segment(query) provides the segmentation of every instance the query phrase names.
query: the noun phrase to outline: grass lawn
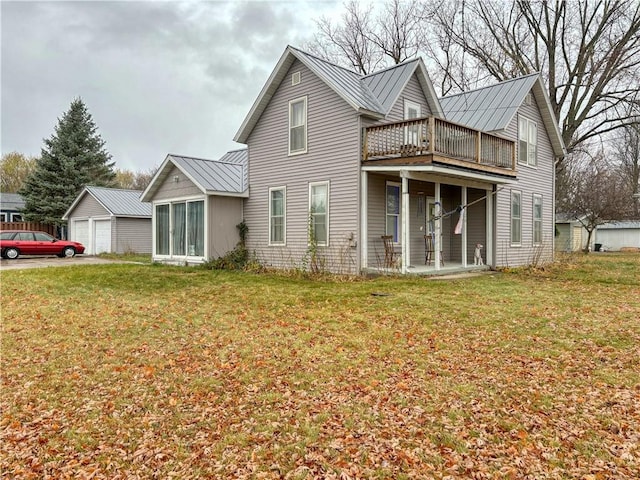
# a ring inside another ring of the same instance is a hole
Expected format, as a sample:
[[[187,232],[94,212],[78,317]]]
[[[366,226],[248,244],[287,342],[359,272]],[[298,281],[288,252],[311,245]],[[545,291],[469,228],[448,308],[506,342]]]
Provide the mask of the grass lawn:
[[[2,272],[2,354],[0,478],[160,478],[286,478],[290,479],[517,478],[636,479],[640,477],[640,254],[593,254],[564,261],[541,272],[523,270],[459,280],[427,280],[423,278],[317,279],[136,264],[64,267]]]

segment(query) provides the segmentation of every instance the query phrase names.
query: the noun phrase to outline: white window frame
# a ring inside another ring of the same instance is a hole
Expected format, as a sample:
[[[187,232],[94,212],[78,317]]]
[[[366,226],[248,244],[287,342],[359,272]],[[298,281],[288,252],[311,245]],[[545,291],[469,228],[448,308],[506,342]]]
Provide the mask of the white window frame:
[[[410,120],[415,118],[419,118],[422,116],[421,111],[421,104],[405,99],[404,102],[404,120]],[[404,143],[407,145],[412,145],[416,146],[420,144],[419,131],[419,126],[411,126],[413,127],[406,126],[404,134]],[[416,110],[416,117],[410,117],[409,113],[411,109]]]
[[[2,222],[6,222],[7,220],[7,213],[3,212],[1,213],[0,214],[0,221]]]
[[[519,116],[518,131],[518,164],[525,165],[531,167],[537,167],[537,123],[534,121],[524,116]],[[521,142],[526,142],[527,150],[526,159],[522,153]]]
[[[308,217],[308,222],[311,222],[311,215],[312,195],[314,187],[322,186],[326,186],[326,210],[325,214],[326,230],[326,240],[323,242],[318,241],[317,244],[318,246],[329,247],[330,231],[330,210],[329,206],[330,198],[330,181],[323,181],[321,182],[315,182],[309,183],[308,211],[309,219]]]
[[[385,182],[385,235],[390,235],[394,237],[393,240],[394,243],[399,244],[401,239],[401,214],[402,210],[401,201],[402,197],[401,190],[401,183],[390,181]],[[388,208],[388,187],[397,187],[398,191],[398,213],[389,213]],[[388,227],[388,218],[391,216],[396,217],[396,232],[389,232]]]
[[[518,190],[511,190],[510,199],[510,246],[522,246],[522,212],[523,208],[522,201],[522,192]],[[519,221],[519,238],[514,242],[514,221]],[[514,196],[518,196],[519,202],[519,209],[518,216],[514,216]]]
[[[268,205],[269,215],[269,239],[268,246],[286,246],[286,207],[287,197],[286,186],[282,186],[280,187],[273,187],[269,188],[268,199],[269,207]],[[282,241],[274,241],[272,235],[272,221],[274,217],[272,209],[272,193],[278,191],[283,191],[283,211],[282,218],[283,220],[282,225],[283,233],[282,237],[283,237]]]
[[[207,258],[208,252],[208,233],[207,229],[208,201],[208,197],[188,197],[159,201],[153,203],[153,219],[152,223],[153,235],[153,253],[155,257],[165,259],[177,258],[182,259],[188,258],[191,259],[202,259]],[[189,255],[188,245],[186,243],[187,239],[185,237],[185,254],[177,255],[174,251],[174,213],[173,206],[176,204],[185,204],[185,236],[188,229],[188,208],[186,204],[203,201],[203,255]],[[157,225],[156,208],[162,205],[169,205],[169,254],[157,254]]]
[[[306,95],[289,101],[288,108],[288,119],[289,123],[288,130],[288,155],[291,156],[303,154],[307,153],[308,149],[308,99]],[[292,150],[292,144],[291,146],[292,137],[291,133],[294,128],[300,128],[301,126],[304,130],[304,148],[297,150]],[[304,106],[304,120],[302,124],[298,125],[292,125],[293,117],[292,113],[294,104],[300,103],[301,101]]]
[[[544,205],[543,200],[543,195],[539,194],[533,194],[532,199],[532,242],[534,246],[539,246],[543,244],[543,209]],[[536,219],[536,204],[539,202],[540,208],[540,217]],[[536,236],[540,237],[536,242]]]
[[[21,213],[11,213],[11,222],[23,222],[23,218]]]

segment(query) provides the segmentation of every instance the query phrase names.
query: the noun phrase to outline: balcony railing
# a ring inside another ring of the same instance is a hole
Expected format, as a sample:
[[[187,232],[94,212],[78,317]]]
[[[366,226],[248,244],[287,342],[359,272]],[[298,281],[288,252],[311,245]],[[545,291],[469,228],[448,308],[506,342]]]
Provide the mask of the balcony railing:
[[[504,169],[511,172],[515,172],[515,142],[503,138],[433,117],[429,117],[366,127],[362,160],[367,161],[394,158],[415,157],[431,155],[431,159],[425,160],[425,164],[434,160],[465,165],[467,162],[472,169],[475,165]],[[407,159],[408,164],[419,161]]]

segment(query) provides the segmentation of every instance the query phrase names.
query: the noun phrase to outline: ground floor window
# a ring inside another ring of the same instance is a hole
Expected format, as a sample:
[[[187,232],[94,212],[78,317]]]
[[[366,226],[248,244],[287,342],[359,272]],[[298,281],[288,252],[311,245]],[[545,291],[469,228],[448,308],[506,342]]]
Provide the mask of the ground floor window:
[[[533,197],[533,245],[542,245],[542,234],[543,230],[542,226],[543,210],[543,200],[542,195],[534,194]]]
[[[286,191],[285,187],[280,187],[278,188],[271,188],[269,191],[269,211],[270,237],[269,241],[270,245],[284,245],[286,241],[285,233],[286,229]]]
[[[517,191],[511,191],[511,244],[515,246],[521,245],[522,229],[522,213],[521,192]]]
[[[328,246],[329,206],[329,182],[323,182],[321,183],[313,183],[309,185],[309,226],[310,230],[309,235],[310,239],[320,246]]]
[[[386,187],[386,235],[392,237],[394,243],[399,242],[400,210],[400,184],[395,182],[387,182]]]
[[[172,256],[204,256],[204,200],[176,202],[156,206],[156,254]]]

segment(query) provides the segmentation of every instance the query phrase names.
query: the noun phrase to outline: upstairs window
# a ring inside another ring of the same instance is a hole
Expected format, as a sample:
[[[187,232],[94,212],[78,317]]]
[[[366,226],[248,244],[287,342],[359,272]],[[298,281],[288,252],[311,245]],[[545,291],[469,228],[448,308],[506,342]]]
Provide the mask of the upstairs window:
[[[534,167],[537,166],[537,127],[536,123],[524,117],[519,117],[519,142],[518,163]]]
[[[301,154],[307,152],[307,97],[302,97],[302,98],[290,101],[289,104],[289,155]]]

